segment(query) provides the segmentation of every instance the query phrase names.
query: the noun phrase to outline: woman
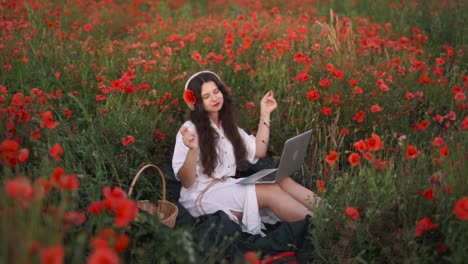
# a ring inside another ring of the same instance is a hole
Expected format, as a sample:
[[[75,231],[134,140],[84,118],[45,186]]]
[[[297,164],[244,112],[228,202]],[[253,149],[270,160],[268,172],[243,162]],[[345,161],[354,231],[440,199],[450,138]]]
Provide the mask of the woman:
[[[186,82],[184,94],[184,100],[190,109],[190,120],[185,122],[177,134],[172,163],[176,177],[182,184],[179,202],[195,217],[205,214],[210,214],[220,210],[224,211],[231,219],[239,224],[244,232],[255,234],[262,234],[263,223],[273,223],[281,220],[290,222],[304,219],[306,215],[310,215],[318,200],[314,193],[287,177],[277,183],[270,184],[250,185],[235,184],[241,179],[235,179],[236,167],[246,163],[256,163],[258,159],[266,156],[270,131],[270,114],[276,109],[277,104],[272,91],[267,92],[260,102],[260,116],[258,129],[255,137],[248,134],[236,125],[234,118],[232,98],[218,75],[210,71],[201,71],[191,76]]]

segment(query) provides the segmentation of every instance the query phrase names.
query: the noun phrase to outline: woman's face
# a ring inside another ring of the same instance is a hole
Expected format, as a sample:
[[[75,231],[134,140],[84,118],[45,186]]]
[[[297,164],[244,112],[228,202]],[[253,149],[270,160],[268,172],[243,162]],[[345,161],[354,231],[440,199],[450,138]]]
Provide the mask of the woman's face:
[[[223,107],[224,98],[222,93],[218,88],[214,81],[210,81],[208,82],[203,83],[201,91],[201,97],[203,101],[203,105],[205,110],[211,114],[216,113]]]

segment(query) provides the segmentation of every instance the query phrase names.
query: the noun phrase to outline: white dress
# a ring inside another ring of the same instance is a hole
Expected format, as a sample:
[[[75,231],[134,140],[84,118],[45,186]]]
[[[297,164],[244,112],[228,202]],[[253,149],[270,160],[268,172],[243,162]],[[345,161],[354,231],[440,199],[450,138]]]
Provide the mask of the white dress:
[[[247,185],[236,184],[237,181],[242,180],[229,177],[224,181],[219,181],[214,184],[212,183],[213,178],[222,178],[226,176],[234,176],[236,173],[236,162],[231,142],[227,139],[222,128],[218,128],[214,123],[211,124],[219,135],[219,140],[216,147],[218,154],[218,164],[213,173],[213,177],[208,177],[203,171],[199,154],[197,158],[196,176],[196,180],[190,188],[181,188],[179,201],[188,211],[192,216],[197,217],[204,214],[210,214],[220,210],[224,211],[230,218],[233,221],[239,224],[244,232],[263,235],[264,223],[275,223],[281,220],[269,209],[259,209],[257,200],[255,184]],[[182,135],[179,129],[176,139],[172,162],[172,166],[177,179],[179,180],[177,175],[184,162],[189,149],[182,141]],[[255,137],[247,134],[244,130],[238,128],[240,134],[246,146],[247,152],[247,160],[251,163],[255,163],[259,160],[255,157],[256,148]],[[189,128],[190,131],[196,133],[195,125],[191,121],[187,121],[182,125]],[[237,217],[230,211],[242,212],[242,220],[240,223]],[[210,183],[212,184],[206,191],[205,190]],[[205,192],[200,198],[200,195],[204,190]],[[197,198],[201,199],[197,203]]]

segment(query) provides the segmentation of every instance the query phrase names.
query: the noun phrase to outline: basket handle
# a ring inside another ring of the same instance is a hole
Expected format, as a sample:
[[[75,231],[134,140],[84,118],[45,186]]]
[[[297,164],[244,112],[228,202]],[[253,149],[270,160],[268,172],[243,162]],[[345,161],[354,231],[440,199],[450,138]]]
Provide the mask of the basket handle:
[[[161,178],[163,187],[162,200],[166,200],[166,188],[165,177],[163,173],[159,167],[155,165],[151,164],[146,164],[148,165],[143,166],[135,175],[128,192],[128,196],[130,196],[136,183],[136,182],[145,169],[149,168],[150,167],[154,168],[158,171]]]

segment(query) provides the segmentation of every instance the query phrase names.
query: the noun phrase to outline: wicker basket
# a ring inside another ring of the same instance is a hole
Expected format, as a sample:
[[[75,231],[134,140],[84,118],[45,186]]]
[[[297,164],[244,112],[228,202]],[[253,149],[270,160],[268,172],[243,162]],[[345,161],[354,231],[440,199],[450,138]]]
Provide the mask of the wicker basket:
[[[161,223],[169,227],[169,228],[173,228],[175,224],[178,212],[178,208],[175,204],[170,202],[166,200],[166,188],[165,177],[163,173],[160,168],[156,166],[151,164],[147,164],[140,169],[135,175],[128,192],[128,196],[130,197],[137,180],[144,170],[151,167],[157,170],[161,178],[162,182],[162,200],[158,200],[157,206],[149,200],[140,200],[136,201],[138,208],[148,212],[152,215],[157,214],[159,218]]]

